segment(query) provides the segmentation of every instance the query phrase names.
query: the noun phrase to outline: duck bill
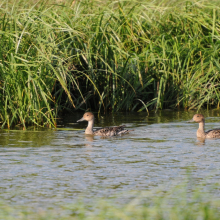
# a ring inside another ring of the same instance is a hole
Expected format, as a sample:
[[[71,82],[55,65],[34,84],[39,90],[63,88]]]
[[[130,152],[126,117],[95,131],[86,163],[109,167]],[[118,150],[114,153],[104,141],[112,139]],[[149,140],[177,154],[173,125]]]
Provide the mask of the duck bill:
[[[83,117],[76,122],[86,121],[85,120],[85,119]]]
[[[192,119],[188,121],[187,122],[187,123],[191,123],[195,121]]]

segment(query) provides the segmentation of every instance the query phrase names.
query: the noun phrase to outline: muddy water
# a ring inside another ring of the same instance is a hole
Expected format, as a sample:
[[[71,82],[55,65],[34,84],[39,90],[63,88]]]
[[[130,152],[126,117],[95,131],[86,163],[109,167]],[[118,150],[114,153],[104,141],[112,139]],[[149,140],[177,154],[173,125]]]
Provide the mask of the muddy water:
[[[220,140],[208,140],[202,142],[196,138],[197,123],[185,123],[191,119],[195,112],[173,111],[162,111],[157,113],[152,113],[148,116],[144,113],[119,113],[112,115],[96,115],[95,127],[112,126],[124,124],[129,128],[135,129],[132,133],[119,137],[105,138],[86,136],[82,130],[45,130],[14,131],[0,131],[0,199],[13,204],[27,204],[35,206],[52,206],[56,204],[71,203],[81,196],[91,199],[95,197],[106,197],[132,190],[145,190],[176,181],[180,182],[186,178],[188,169],[198,182],[208,178],[210,183],[216,183],[220,181],[219,169],[220,165]],[[82,129],[86,128],[86,122],[74,123],[83,116],[80,112],[59,121],[60,128],[73,128]],[[220,127],[220,118],[219,111],[202,111],[206,118],[206,130]]]

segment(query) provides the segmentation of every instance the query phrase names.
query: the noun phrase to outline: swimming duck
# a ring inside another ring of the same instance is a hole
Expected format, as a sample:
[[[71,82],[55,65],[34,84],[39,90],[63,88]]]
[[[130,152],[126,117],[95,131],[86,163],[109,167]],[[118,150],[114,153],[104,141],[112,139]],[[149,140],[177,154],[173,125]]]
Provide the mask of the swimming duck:
[[[85,134],[97,135],[102,136],[110,136],[108,137],[124,134],[128,133],[132,130],[128,130],[124,129],[125,125],[114,127],[107,127],[95,130],[94,132],[93,130],[94,122],[95,118],[92,112],[86,112],[81,119],[76,122],[87,121],[88,121],[88,125],[85,131]]]
[[[204,131],[205,123],[205,119],[203,115],[201,114],[195,114],[192,119],[192,120],[188,121],[191,122],[195,122],[199,123],[199,129],[197,131],[197,137],[200,138],[220,138],[220,129],[216,129],[210,130],[206,132]]]

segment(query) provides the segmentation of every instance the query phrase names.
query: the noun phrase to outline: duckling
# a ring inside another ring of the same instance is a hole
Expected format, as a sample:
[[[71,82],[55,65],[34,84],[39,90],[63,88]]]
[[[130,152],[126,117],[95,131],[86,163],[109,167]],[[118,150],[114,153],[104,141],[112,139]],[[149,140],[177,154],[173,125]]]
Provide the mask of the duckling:
[[[97,135],[102,136],[110,136],[108,137],[119,135],[128,133],[133,130],[128,130],[124,129],[125,125],[114,127],[107,127],[95,130],[94,132],[93,130],[94,122],[95,118],[92,112],[86,112],[81,119],[76,122],[87,121],[88,121],[88,125],[85,131],[85,134]]]
[[[206,132],[205,132],[204,128],[205,130],[205,119],[203,115],[201,114],[195,114],[192,119],[192,120],[188,121],[191,122],[195,122],[199,123],[199,129],[197,131],[197,137],[200,138],[220,138],[220,129],[216,129],[210,130]]]

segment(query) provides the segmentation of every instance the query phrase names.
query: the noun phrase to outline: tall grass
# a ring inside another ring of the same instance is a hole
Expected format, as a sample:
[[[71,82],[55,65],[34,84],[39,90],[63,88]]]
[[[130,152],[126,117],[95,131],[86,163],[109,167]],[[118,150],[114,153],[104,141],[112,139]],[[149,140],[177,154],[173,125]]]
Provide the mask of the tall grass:
[[[0,3],[0,32],[1,38],[0,45],[0,115],[3,127],[7,125],[9,129],[14,124],[20,124],[24,127],[30,123],[43,126],[45,125],[56,126],[56,116],[64,109],[71,109],[115,111],[141,111],[145,109],[184,108],[219,107],[219,72],[220,68],[219,61],[220,44],[219,37],[220,30],[218,1],[193,0],[187,1],[170,0],[156,1],[147,0],[141,1],[100,1],[96,0],[52,1],[16,1],[6,0]]]

